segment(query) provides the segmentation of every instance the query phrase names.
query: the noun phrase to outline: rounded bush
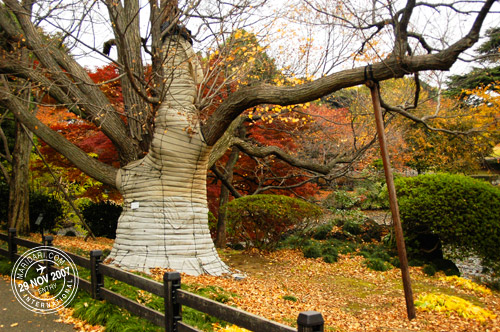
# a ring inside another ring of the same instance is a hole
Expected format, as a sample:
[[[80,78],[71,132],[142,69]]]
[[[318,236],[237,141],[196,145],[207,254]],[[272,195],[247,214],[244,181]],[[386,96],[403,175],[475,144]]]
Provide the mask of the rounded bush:
[[[404,232],[407,238],[407,245],[411,248],[427,252],[440,249],[442,245],[453,250],[452,254],[456,257],[466,257],[472,254],[478,255],[482,260],[482,264],[498,272],[500,268],[498,253],[500,249],[500,189],[480,180],[476,180],[467,176],[446,174],[429,174],[410,178],[400,178],[395,181],[398,195],[401,218]],[[425,243],[425,239],[437,238],[438,243]]]
[[[305,247],[302,250],[303,254],[305,258],[317,258],[322,256],[322,251],[319,245],[315,244],[312,244],[312,245]]]
[[[347,220],[344,224],[343,223],[342,230],[346,233],[353,235],[358,235],[362,233],[362,231],[361,224],[351,220]]]
[[[352,209],[360,204],[360,198],[354,193],[342,190],[338,190],[330,194],[324,199],[323,203],[324,207],[332,210],[339,209]]]
[[[321,254],[323,258],[323,260],[327,263],[333,263],[337,261],[338,259],[338,252],[337,248],[333,246],[329,246],[328,244],[323,244],[322,247]]]
[[[327,256],[323,256],[323,261],[326,263],[333,263],[337,262],[338,258],[338,256],[326,255]]]
[[[82,215],[95,236],[106,237],[112,239],[116,238],[116,231],[119,217],[122,211],[122,207],[121,206],[109,201],[96,202],[98,203],[91,202],[83,205],[81,208]]]
[[[227,204],[227,217],[228,235],[233,238],[233,241],[244,241],[249,246],[253,246],[260,249],[269,250],[275,249],[280,239],[287,233],[304,229],[309,225],[312,220],[316,220],[322,214],[322,210],[316,205],[294,198],[278,195],[252,195],[236,199]]]
[[[365,259],[364,263],[368,268],[376,271],[380,271],[382,272],[387,271],[393,268],[390,264],[383,260],[379,258],[369,258]]]
[[[36,191],[34,192],[30,192],[29,203],[30,232],[40,232],[42,227],[44,231],[51,231],[55,227],[57,222],[64,216],[63,204],[54,196],[43,192]],[[43,216],[42,222],[38,226],[35,223],[41,213]]]
[[[329,234],[332,230],[333,228],[333,224],[331,223],[326,223],[328,224],[324,224],[320,225],[313,229],[312,234],[312,238],[316,239],[317,240],[326,240]]]
[[[435,267],[432,264],[428,264],[423,266],[423,271],[426,275],[430,276],[434,276],[436,273],[437,272]]]

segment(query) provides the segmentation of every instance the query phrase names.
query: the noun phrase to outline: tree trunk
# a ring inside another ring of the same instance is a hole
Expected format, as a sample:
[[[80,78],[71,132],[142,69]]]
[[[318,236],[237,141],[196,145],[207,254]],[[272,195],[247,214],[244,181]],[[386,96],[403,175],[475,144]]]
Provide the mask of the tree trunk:
[[[229,189],[225,185],[221,185],[221,189],[219,207],[219,213],[217,222],[217,226],[215,244],[217,248],[225,248],[227,240],[226,231],[226,205],[229,200]],[[239,158],[240,149],[236,147],[233,147],[228,161],[226,165],[226,171],[224,175],[229,183],[231,183],[233,176],[233,170],[235,165]]]
[[[167,38],[170,50],[175,49],[175,54],[170,53],[165,65],[165,77],[168,81],[169,90],[166,99],[156,114],[154,135],[150,152],[144,159],[131,163],[120,170],[117,176],[117,184],[124,197],[124,209],[118,223],[116,240],[110,256],[114,264],[126,269],[145,271],[155,267],[170,268],[192,275],[206,274],[219,275],[230,272],[227,266],[220,260],[211,238],[208,226],[208,212],[206,192],[207,165],[211,147],[207,146],[200,132],[194,105],[194,99],[196,95],[196,82],[198,75],[195,62],[197,58],[188,42],[175,36]]]
[[[29,218],[29,161],[32,145],[31,138],[32,134],[24,129],[22,124],[16,120],[16,136],[14,148],[12,155],[12,173],[9,185],[10,189],[9,195],[8,222],[9,228],[16,228],[17,232],[24,235],[29,234],[30,229]]]

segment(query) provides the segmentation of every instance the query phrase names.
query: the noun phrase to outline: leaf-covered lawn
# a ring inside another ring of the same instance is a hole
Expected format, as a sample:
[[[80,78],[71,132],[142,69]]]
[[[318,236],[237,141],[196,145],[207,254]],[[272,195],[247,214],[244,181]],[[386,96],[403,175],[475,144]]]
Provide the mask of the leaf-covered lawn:
[[[329,264],[317,259],[305,259],[300,252],[292,250],[282,250],[269,254],[232,252],[228,251],[221,253],[223,259],[231,265],[247,273],[247,278],[241,281],[228,278],[205,276],[195,277],[183,275],[183,282],[219,286],[238,295],[232,298],[229,303],[245,310],[289,325],[294,324],[299,311],[314,310],[322,313],[326,322],[326,331],[500,331],[500,295],[496,293],[486,294],[441,280],[442,274],[431,277],[424,275],[420,268],[411,268],[411,273],[415,298],[424,293],[432,293],[458,296],[476,305],[492,312],[497,317],[486,319],[484,323],[452,313],[417,310],[417,318],[411,321],[407,320],[403,289],[399,270],[395,269],[385,272],[378,272],[367,269],[362,263],[363,258],[359,256],[341,256],[337,263]]]
[[[433,277],[426,276],[420,268],[411,267],[411,274],[415,299],[426,294],[442,294],[441,299],[455,296],[467,301],[470,305],[485,309],[491,314],[482,323],[480,320],[461,316],[458,311],[441,311],[417,309],[417,318],[411,321],[407,320],[403,289],[399,269],[393,269],[386,272],[376,272],[365,267],[362,256],[354,255],[340,255],[338,263],[328,264],[319,259],[306,259],[298,250],[282,250],[266,254],[255,251],[246,252],[227,250],[220,252],[222,259],[233,268],[246,274],[246,278],[241,280],[225,277],[201,276],[195,277],[182,274],[182,282],[195,287],[217,286],[225,290],[225,303],[236,306],[249,312],[286,324],[294,326],[298,313],[302,311],[313,310],[321,312],[326,322],[325,331],[433,331],[500,331],[500,294],[496,292],[485,292],[476,287],[471,288],[456,280],[444,280],[443,275],[438,274]],[[106,239],[90,240],[86,243],[82,238],[56,236],[53,245],[81,254],[94,249],[111,249],[112,241]],[[152,275],[162,281],[163,269],[156,269]]]

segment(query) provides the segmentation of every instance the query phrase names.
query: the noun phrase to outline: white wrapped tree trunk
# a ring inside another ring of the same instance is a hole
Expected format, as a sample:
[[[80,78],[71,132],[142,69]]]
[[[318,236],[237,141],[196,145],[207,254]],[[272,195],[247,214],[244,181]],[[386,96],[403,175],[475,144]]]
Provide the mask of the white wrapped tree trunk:
[[[165,64],[165,73],[168,90],[166,98],[155,117],[155,131],[150,153],[142,160],[129,164],[118,172],[117,183],[124,197],[124,209],[118,223],[116,240],[110,256],[114,264],[123,268],[148,272],[150,268],[158,267],[169,268],[192,275],[204,274],[219,275],[230,272],[227,267],[220,259],[216,251],[208,229],[208,213],[206,191],[207,166],[210,149],[205,143],[201,134],[195,112],[194,101],[196,93],[196,81],[199,76],[197,59],[189,43],[181,38],[172,37],[168,40],[170,57]]]

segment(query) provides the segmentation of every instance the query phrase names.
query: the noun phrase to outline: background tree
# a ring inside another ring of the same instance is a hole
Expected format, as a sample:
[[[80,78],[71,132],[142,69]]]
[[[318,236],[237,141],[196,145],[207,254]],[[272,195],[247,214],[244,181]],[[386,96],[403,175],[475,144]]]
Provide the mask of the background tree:
[[[37,118],[53,130],[58,132],[89,155],[98,160],[115,167],[119,167],[119,159],[117,151],[111,141],[95,124],[82,118],[70,110],[57,105],[51,98],[47,96],[42,102],[46,105],[55,105],[53,106],[40,106],[37,113]],[[111,199],[120,202],[121,196],[116,189],[92,179],[76,167],[63,156],[41,140],[38,148],[44,157],[44,161],[39,158],[35,158],[31,165],[32,174],[37,180],[35,185],[45,187],[57,187],[52,176],[47,171],[46,161],[50,168],[57,174],[71,196],[76,198],[86,197],[96,202],[103,199]],[[115,108],[123,110],[123,97],[118,79],[119,73],[115,66],[108,65],[89,71],[89,75],[105,94]]]
[[[471,173],[485,167],[485,159],[492,153],[492,149],[500,140],[498,87],[498,69],[500,28],[492,28],[487,30],[485,36],[488,39],[477,48],[478,58],[483,67],[474,67],[468,74],[450,76],[447,82],[448,88],[443,91],[429,87],[424,87],[428,99],[426,117],[428,126],[413,124],[406,128],[407,141],[413,155],[411,164],[420,172],[429,169],[444,171]],[[437,128],[445,128],[448,130],[433,130]]]
[[[0,99],[25,126],[86,173],[103,183],[118,187],[124,196],[124,208],[118,224],[117,235],[111,257],[114,263],[128,269],[144,270],[157,266],[169,267],[183,272],[219,274],[230,272],[217,255],[207,227],[206,176],[211,151],[225,152],[228,141],[224,136],[235,119],[245,110],[262,105],[277,105],[284,106],[307,103],[342,89],[362,84],[368,79],[381,81],[427,70],[448,70],[463,52],[470,48],[479,38],[482,26],[496,1],[486,0],[473,8],[474,19],[465,34],[454,38],[444,48],[429,43],[435,30],[419,30],[422,10],[429,7],[440,9],[431,15],[452,12],[460,17],[468,3],[431,4],[420,3],[410,0],[404,4],[394,3],[367,11],[355,3],[332,7],[314,1],[300,2],[315,12],[320,21],[310,23],[357,33],[349,44],[356,45],[361,53],[376,39],[386,41],[387,52],[370,66],[337,67],[338,59],[350,57],[353,48],[339,48],[334,61],[323,61],[324,77],[317,71],[317,79],[294,85],[251,84],[240,87],[219,103],[211,115],[204,117],[198,111],[206,109],[196,85],[205,81],[192,45],[192,34],[184,27],[188,19],[198,19],[194,35],[204,48],[210,40],[219,45],[240,25],[251,25],[257,11],[267,10],[265,0],[248,6],[246,2],[193,2],[179,3],[173,0],[149,1],[149,14],[146,32],[141,32],[141,4],[137,1],[76,2],[69,4],[33,2],[35,20],[31,20],[24,3],[13,0],[4,0],[5,7],[0,7],[0,25],[5,33],[2,37],[19,44],[19,50],[11,51],[3,48],[0,73],[28,80],[60,104],[91,121],[108,137],[117,149],[121,167],[117,169],[93,158],[45,125],[24,107],[20,99],[12,94],[12,86],[7,82],[0,87]],[[85,49],[92,55],[107,56],[98,50],[98,41],[85,41],[79,32],[91,22],[100,22],[114,34],[107,42],[106,51],[112,47],[117,56],[111,58],[118,68],[125,108],[121,110],[115,107],[77,61],[79,50]],[[58,47],[59,43],[41,38],[43,31],[37,27],[43,25],[61,31],[62,40],[75,55]],[[314,172],[327,175],[338,164],[333,160],[325,164],[311,167]],[[29,50],[38,62],[37,66],[29,65],[18,53],[25,49]],[[78,14],[79,20],[64,20],[68,8]],[[408,107],[389,109],[409,117]],[[297,165],[310,163],[302,159],[292,158],[288,161]],[[147,57],[151,59],[151,71],[144,69]],[[308,63],[313,63],[314,57],[308,56]],[[108,17],[101,16],[104,8]]]
[[[495,27],[487,30],[485,34],[487,40],[480,45],[476,50],[478,60],[482,66],[480,67],[473,67],[468,73],[460,75],[451,75],[448,80],[447,85],[448,85],[447,94],[449,95],[465,97],[467,96],[466,91],[475,89],[481,86],[487,86],[496,81],[500,81],[500,66],[498,62],[500,58],[500,28]]]
[[[7,224],[9,228],[15,228],[19,234],[28,234],[30,230],[29,215],[29,164],[32,146],[32,142],[33,134],[16,118],[12,117],[8,106],[6,107],[1,107],[2,112],[2,125],[11,126],[10,121],[13,121],[14,130],[13,135],[14,142],[12,149],[5,134],[0,128],[0,135],[3,145],[4,151],[2,158],[10,164],[10,172],[4,167],[2,167],[2,172],[5,179],[9,186],[8,215]],[[2,76],[0,80],[3,85],[7,87],[8,93],[20,99],[19,104],[29,112],[36,113],[36,105],[34,101],[36,94],[30,81],[22,78],[11,76]],[[34,62],[31,58],[28,50],[20,48],[18,43],[7,38],[3,38],[0,42],[2,49],[17,54],[25,65],[33,67]],[[28,2],[25,7],[25,14],[29,20],[31,19],[32,5]],[[7,36],[6,32],[0,26],[0,36]]]

